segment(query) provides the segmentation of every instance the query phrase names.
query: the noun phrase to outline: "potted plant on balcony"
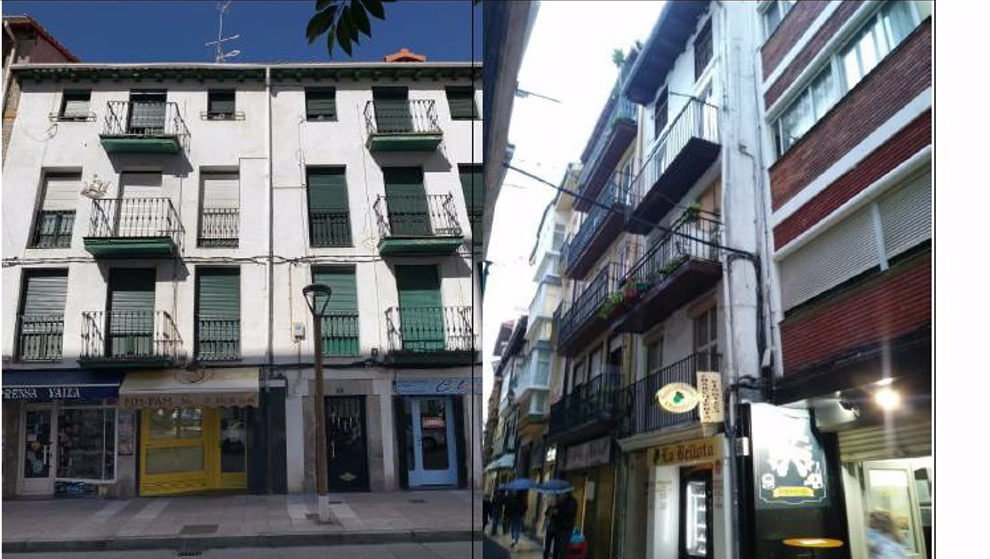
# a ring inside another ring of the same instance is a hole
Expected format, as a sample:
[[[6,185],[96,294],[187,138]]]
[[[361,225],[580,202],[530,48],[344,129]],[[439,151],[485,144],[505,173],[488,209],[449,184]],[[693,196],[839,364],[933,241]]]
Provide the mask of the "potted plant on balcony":
[[[618,313],[618,310],[624,306],[625,296],[623,291],[617,291],[610,294],[602,304],[598,313],[599,318],[606,320],[610,319]]]
[[[686,209],[682,217],[684,222],[689,223],[696,222],[700,216],[702,210],[702,206],[701,202],[695,202],[690,206]]]

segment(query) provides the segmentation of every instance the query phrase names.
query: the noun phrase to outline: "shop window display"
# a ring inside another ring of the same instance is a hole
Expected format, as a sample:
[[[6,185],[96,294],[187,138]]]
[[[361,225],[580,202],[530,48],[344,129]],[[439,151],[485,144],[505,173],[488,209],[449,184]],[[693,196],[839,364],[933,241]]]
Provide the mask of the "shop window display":
[[[65,480],[112,481],[115,476],[116,410],[108,407],[71,407],[58,409],[58,457],[56,477]]]

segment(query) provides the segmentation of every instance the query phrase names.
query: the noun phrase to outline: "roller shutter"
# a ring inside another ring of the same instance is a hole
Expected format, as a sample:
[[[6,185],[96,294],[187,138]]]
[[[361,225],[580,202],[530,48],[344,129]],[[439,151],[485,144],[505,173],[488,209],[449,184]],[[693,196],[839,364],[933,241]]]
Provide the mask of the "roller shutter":
[[[396,266],[395,270],[399,299],[401,330],[403,341],[403,349],[414,351],[436,351],[444,349],[444,333],[443,312],[438,272],[436,266]]]
[[[45,191],[42,210],[47,211],[70,211],[75,210],[78,197],[82,187],[80,173],[72,174],[48,174],[45,178]]]
[[[67,270],[46,270],[29,272],[25,275],[23,307],[21,315],[49,316],[60,316],[64,313],[67,283]]]
[[[239,207],[239,173],[202,173],[203,194],[202,203],[204,209],[230,209]]]
[[[324,354],[332,356],[359,355],[359,334],[358,305],[355,272],[354,268],[318,268],[314,270],[314,282],[330,286],[332,291],[328,309],[328,315],[323,322],[323,334]],[[322,301],[317,301],[316,305],[322,305]]]
[[[110,274],[110,309],[108,327],[111,351],[113,356],[134,355],[150,355],[152,351],[152,340],[154,332],[155,284],[155,269],[113,269]]]
[[[307,169],[307,190],[310,218],[311,246],[324,247],[351,246],[351,238],[345,168],[341,167]]]
[[[240,315],[240,270],[231,268],[217,268],[215,269],[197,269],[197,355],[201,358],[211,358],[215,359],[232,358],[239,356]]]
[[[884,244],[887,256],[891,258],[931,238],[932,232],[932,198],[931,167],[926,167],[922,172],[908,180],[893,192],[886,195],[877,201],[882,224]]]
[[[932,452],[931,443],[932,434],[930,417],[908,423],[897,423],[894,429],[888,429],[884,425],[847,430],[838,432],[841,460],[845,462],[912,457],[930,456]]]
[[[417,167],[383,168],[390,227],[392,236],[427,236],[431,234],[428,203],[425,192],[422,169]]]

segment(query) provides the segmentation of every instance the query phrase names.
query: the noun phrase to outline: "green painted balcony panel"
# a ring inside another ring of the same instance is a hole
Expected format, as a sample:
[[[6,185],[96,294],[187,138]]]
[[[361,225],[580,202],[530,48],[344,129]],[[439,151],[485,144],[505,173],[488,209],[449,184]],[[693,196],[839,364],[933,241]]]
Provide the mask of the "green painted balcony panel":
[[[181,241],[184,229],[171,200],[167,198],[125,198],[94,200],[90,220],[89,234],[83,239],[84,248],[97,258],[164,258],[173,257],[181,253]]]
[[[182,339],[170,314],[164,311],[87,311],[82,313],[81,350],[78,360],[81,365],[92,367],[166,367],[177,363],[182,347]]]
[[[371,152],[431,152],[437,149],[443,138],[443,133],[439,127],[434,100],[405,100],[380,99],[367,102],[364,114],[368,137],[366,145]]]
[[[177,104],[173,102],[111,101],[107,105],[107,111],[100,137],[101,144],[108,153],[156,153],[177,154],[188,149],[190,134],[180,114]]]
[[[379,227],[379,252],[383,255],[445,255],[454,253],[463,243],[463,233],[455,210],[453,194],[441,195],[397,196],[379,196],[374,205],[375,212]]]

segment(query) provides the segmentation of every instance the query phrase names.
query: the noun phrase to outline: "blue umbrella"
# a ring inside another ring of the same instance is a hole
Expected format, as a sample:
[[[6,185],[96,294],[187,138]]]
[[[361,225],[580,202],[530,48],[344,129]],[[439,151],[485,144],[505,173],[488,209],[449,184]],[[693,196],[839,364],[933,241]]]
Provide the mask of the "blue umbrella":
[[[499,489],[514,491],[520,491],[529,490],[538,484],[527,478],[518,478],[499,486]]]
[[[565,480],[559,479],[552,479],[540,484],[538,484],[533,488],[536,490],[543,493],[560,494],[569,492],[573,490],[573,486]]]

